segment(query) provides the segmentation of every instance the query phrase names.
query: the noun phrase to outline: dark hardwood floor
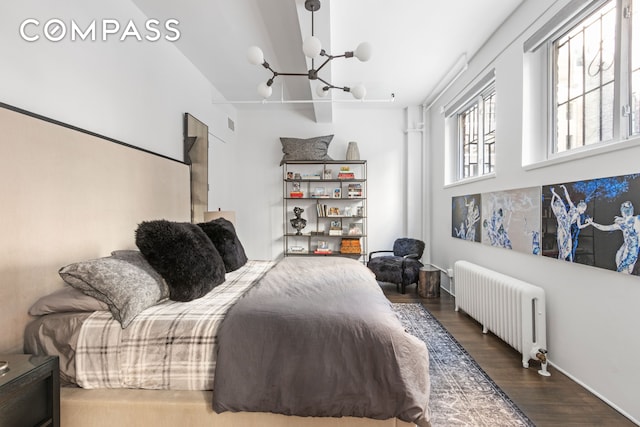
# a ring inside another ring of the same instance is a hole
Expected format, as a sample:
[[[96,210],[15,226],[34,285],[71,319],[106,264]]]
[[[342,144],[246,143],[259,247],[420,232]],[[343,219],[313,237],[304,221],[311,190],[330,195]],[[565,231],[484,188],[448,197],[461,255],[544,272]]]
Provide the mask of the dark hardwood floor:
[[[530,360],[530,368],[524,369],[521,362],[521,355],[514,349],[492,334],[483,334],[480,324],[467,315],[454,310],[454,298],[446,292],[441,292],[440,298],[424,299],[418,297],[415,286],[408,287],[404,295],[397,292],[395,285],[385,283],[381,285],[387,298],[393,302],[421,302],[458,341],[494,381],[538,427],[575,426],[634,426],[636,425],[587,390],[550,366],[551,377],[543,377],[538,374],[539,364]]]

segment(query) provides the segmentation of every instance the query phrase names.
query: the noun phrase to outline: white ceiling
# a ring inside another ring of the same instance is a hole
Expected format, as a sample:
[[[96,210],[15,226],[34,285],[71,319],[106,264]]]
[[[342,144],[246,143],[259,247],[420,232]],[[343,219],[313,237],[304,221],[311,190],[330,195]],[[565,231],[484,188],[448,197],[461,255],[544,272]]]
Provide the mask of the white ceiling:
[[[368,62],[361,62],[355,58],[332,60],[330,69],[321,69],[321,76],[336,86],[351,86],[362,82],[367,88],[366,100],[387,100],[395,93],[394,108],[422,104],[463,53],[469,60],[523,0],[323,0],[321,9],[315,13],[315,32],[329,53],[338,55],[355,48],[362,41],[371,42],[374,57]],[[256,91],[257,85],[271,77],[271,73],[260,66],[251,65],[246,58],[247,48],[256,44],[264,51],[265,57],[275,71],[306,73],[306,64],[302,49],[302,39],[310,33],[311,13],[304,9],[304,0],[132,0],[147,17],[161,19],[178,18],[182,38],[175,44],[184,54],[222,94],[229,101],[244,101],[236,107],[259,106],[246,101],[261,101]],[[311,99],[313,86],[307,78],[278,76],[275,82],[271,100],[290,100]],[[333,90],[333,100],[352,100],[351,94]]]

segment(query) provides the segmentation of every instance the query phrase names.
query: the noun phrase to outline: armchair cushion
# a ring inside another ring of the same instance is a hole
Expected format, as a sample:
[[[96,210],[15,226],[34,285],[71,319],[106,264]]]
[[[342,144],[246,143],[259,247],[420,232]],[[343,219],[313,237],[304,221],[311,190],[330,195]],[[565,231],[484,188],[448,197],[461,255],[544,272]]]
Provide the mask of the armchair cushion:
[[[411,255],[416,254],[418,259],[421,258],[425,247],[425,243],[421,241],[416,239],[406,238],[401,238],[394,241],[393,249],[394,255],[402,257],[411,254]]]
[[[418,281],[419,270],[424,265],[416,259],[393,256],[383,256],[373,258],[369,261],[368,266],[374,273],[377,280],[391,283],[409,285]],[[404,261],[404,270],[403,268]]]

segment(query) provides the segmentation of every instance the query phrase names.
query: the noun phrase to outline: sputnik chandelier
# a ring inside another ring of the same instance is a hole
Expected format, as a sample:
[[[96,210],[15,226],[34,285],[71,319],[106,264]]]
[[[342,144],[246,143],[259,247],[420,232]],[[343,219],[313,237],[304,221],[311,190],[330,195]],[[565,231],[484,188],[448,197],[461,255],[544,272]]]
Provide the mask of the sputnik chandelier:
[[[320,40],[314,35],[314,12],[320,9],[320,0],[305,0],[305,8],[311,12],[312,16],[312,28],[311,35],[304,40],[303,45],[303,51],[305,55],[312,60],[311,65],[311,69],[306,73],[282,73],[273,70],[267,61],[265,61],[263,52],[259,47],[255,46],[250,47],[247,54],[248,61],[255,65],[261,65],[270,71],[274,75],[267,82],[260,83],[258,87],[258,93],[265,99],[272,95],[272,85],[276,76],[306,76],[310,80],[317,80],[321,82],[316,88],[316,92],[319,96],[323,97],[327,95],[330,89],[340,89],[346,92],[350,92],[355,99],[363,99],[366,94],[366,89],[361,83],[352,87],[343,87],[335,86],[322,78],[318,74],[320,70],[332,60],[341,57],[348,58],[355,57],[364,62],[369,60],[371,56],[371,47],[369,43],[363,42],[358,45],[355,51],[348,51],[341,55],[331,55],[323,49]],[[315,66],[315,58],[322,57],[326,58],[316,70]]]

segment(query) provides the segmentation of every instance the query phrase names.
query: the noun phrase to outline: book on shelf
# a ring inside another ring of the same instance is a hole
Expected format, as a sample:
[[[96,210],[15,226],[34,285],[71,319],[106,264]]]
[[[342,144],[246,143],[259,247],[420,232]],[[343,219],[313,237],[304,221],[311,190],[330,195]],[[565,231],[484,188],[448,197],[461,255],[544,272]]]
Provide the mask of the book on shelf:
[[[316,206],[317,212],[317,216],[320,217],[326,217],[327,215],[327,205],[317,204]]]
[[[314,254],[332,254],[332,251],[329,249],[316,249],[314,252]]]
[[[347,194],[349,198],[359,198],[363,196],[362,185],[358,183],[354,184],[349,184],[347,188]]]
[[[355,176],[353,171],[340,171],[338,174],[338,179],[355,179]]]

